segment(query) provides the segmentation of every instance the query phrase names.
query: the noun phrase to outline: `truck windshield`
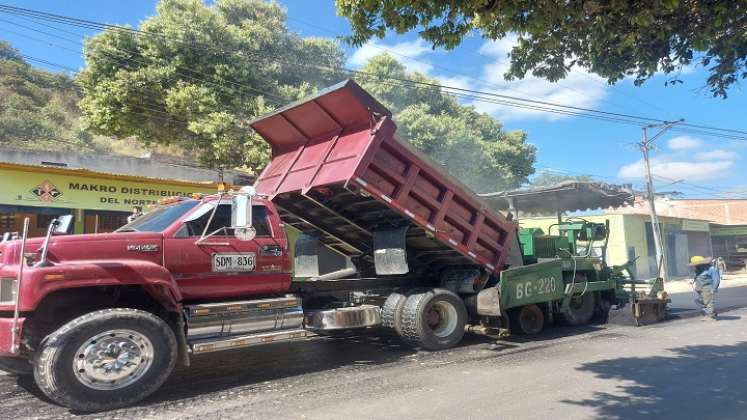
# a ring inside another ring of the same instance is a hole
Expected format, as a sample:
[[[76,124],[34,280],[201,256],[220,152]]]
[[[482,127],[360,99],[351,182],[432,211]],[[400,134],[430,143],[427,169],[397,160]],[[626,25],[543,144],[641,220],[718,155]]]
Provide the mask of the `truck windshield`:
[[[187,200],[174,204],[161,207],[149,212],[129,223],[116,230],[115,232],[134,232],[138,231],[153,232],[161,232],[171,225],[183,215],[196,206],[200,202],[197,200]]]

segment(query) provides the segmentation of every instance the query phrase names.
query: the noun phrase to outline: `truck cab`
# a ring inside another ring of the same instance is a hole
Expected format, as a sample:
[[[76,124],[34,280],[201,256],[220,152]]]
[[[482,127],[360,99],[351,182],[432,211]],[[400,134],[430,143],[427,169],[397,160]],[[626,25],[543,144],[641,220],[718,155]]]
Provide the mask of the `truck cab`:
[[[239,296],[249,297],[287,292],[290,285],[291,265],[286,237],[276,210],[271,202],[261,199],[252,200],[251,217],[255,235],[251,240],[240,239],[234,233],[232,210],[235,204],[229,195],[213,195],[208,197],[167,199],[157,208],[112,233],[104,234],[50,236],[47,245],[42,237],[26,241],[24,254],[27,266],[19,306],[21,312],[35,311],[40,303],[58,290],[71,290],[71,284],[76,288],[135,285],[154,283],[168,291],[170,306],[192,301],[223,299]],[[12,311],[13,290],[18,269],[20,241],[0,245],[0,276],[3,280],[3,297],[0,303],[0,312]],[[39,264],[42,252],[46,246],[46,262]]]

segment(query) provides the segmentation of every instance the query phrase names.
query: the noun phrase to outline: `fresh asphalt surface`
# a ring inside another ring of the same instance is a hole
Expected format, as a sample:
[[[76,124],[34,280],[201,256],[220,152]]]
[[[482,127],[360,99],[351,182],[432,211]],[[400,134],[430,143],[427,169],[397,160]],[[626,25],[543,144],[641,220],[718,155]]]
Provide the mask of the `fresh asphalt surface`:
[[[402,345],[396,337],[365,336],[352,339],[314,339],[304,342],[280,344],[195,357],[192,368],[178,370],[158,392],[136,407],[83,416],[87,418],[200,418],[314,419],[403,418],[445,419],[458,418],[595,418],[658,419],[709,418],[737,419],[747,417],[747,309],[722,310],[721,322],[704,322],[692,317],[692,293],[673,294],[673,312],[683,318],[641,328],[620,325],[591,326],[580,329],[556,327],[530,340],[519,337],[496,342],[485,337],[467,336],[461,347],[441,352],[418,352]],[[43,400],[30,381],[0,374],[0,418],[25,418],[44,419],[76,417],[76,413]],[[747,304],[747,286],[720,290],[718,304],[722,308]]]

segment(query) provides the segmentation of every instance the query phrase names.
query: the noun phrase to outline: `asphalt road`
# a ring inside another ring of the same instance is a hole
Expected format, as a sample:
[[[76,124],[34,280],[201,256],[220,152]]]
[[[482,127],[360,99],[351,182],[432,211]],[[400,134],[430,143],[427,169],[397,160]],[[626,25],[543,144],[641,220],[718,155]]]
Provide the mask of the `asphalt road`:
[[[743,368],[747,363],[747,310],[739,309],[724,313],[721,321],[715,323],[689,318],[638,328],[615,325],[586,327],[582,329],[554,328],[532,340],[512,339],[496,342],[483,337],[469,336],[459,348],[436,353],[418,352],[401,345],[396,338],[363,337],[345,340],[319,339],[299,343],[274,345],[195,358],[193,368],[177,371],[160,391],[136,407],[84,416],[88,418],[175,418],[340,419],[415,418],[440,419],[463,418],[510,418],[533,419],[558,418],[725,418],[744,418],[747,408],[747,377]],[[0,418],[74,418],[76,414],[40,399],[32,384],[9,376],[0,376]]]

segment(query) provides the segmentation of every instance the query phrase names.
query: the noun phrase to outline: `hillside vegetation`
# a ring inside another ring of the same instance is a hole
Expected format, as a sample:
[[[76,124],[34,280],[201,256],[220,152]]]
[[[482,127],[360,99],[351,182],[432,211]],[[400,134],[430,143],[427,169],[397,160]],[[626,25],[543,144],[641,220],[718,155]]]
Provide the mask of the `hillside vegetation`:
[[[78,104],[81,98],[81,93],[73,78],[63,73],[56,73],[33,67],[13,48],[6,42],[0,40],[0,148],[7,149],[73,152],[85,154],[90,153],[118,154],[137,157],[146,156],[153,151],[185,160],[191,160],[182,149],[174,147],[146,147],[135,139],[115,139],[110,137],[93,135],[82,126],[80,119],[80,110]]]

